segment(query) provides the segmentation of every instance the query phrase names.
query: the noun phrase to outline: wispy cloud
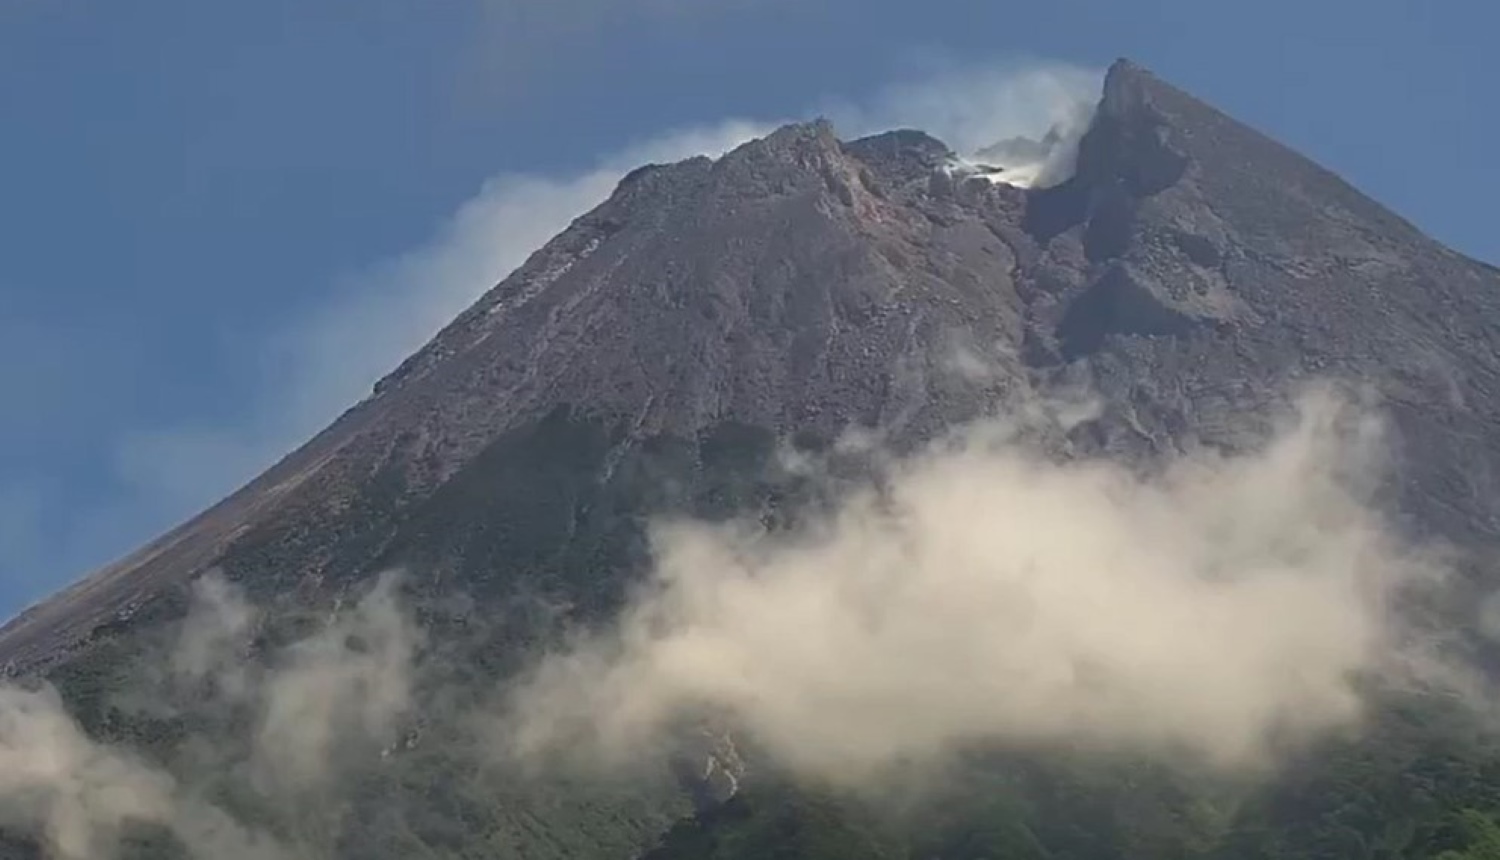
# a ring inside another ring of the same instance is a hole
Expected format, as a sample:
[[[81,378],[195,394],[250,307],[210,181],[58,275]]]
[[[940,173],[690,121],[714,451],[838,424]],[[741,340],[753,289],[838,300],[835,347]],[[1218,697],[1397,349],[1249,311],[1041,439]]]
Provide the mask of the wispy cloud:
[[[1027,186],[1055,184],[1071,174],[1078,141],[1091,118],[1104,72],[1069,64],[1034,62],[963,68],[946,68],[918,81],[893,85],[860,104],[831,99],[823,108],[842,128],[861,134],[902,127],[922,129],[943,140],[961,156],[980,158],[1006,169],[1008,181]]]
[[[1090,107],[1098,100],[1103,71],[1065,63],[1030,62],[962,67],[944,67],[921,79],[894,83],[863,99],[828,98],[821,108],[849,133],[866,134],[899,127],[920,128],[942,139],[959,152],[973,152],[1010,136],[1042,134],[1057,123],[1071,119],[1080,104]]]
[[[252,417],[247,425],[171,427],[132,434],[121,444],[118,461],[122,474],[144,494],[167,499],[178,509],[202,505],[258,472],[368,393],[374,382],[418,348],[573,219],[604,200],[622,175],[642,163],[674,161],[700,154],[716,155],[766,130],[763,124],[729,120],[663,135],[601,159],[593,169],[569,176],[502,174],[490,180],[425,245],[350,275],[334,289],[330,300],[308,318],[294,321],[273,336],[261,355],[250,358],[265,370],[262,388],[252,393]]]
[[[70,860],[104,856],[129,821],[166,819],[170,814],[174,781],[127,755],[99,747],[88,738],[66,712],[59,696],[51,690],[32,692],[5,687],[0,690],[0,815],[7,824],[37,831],[55,855]]]
[[[155,831],[170,835],[198,860],[288,860],[293,857],[326,856],[339,832],[341,805],[328,800],[344,796],[355,774],[393,744],[411,707],[419,635],[396,597],[396,578],[384,577],[371,592],[291,644],[267,654],[252,653],[263,617],[235,588],[214,574],[195,582],[190,609],[169,645],[144,664],[127,688],[112,691],[117,708],[160,716],[185,716],[200,730],[181,742],[172,768],[124,746],[107,744],[89,736],[50,686],[31,689],[0,685],[0,825],[35,837],[59,860],[96,860],[116,856],[126,834]],[[214,800],[232,783],[231,795],[254,798],[255,825]]]

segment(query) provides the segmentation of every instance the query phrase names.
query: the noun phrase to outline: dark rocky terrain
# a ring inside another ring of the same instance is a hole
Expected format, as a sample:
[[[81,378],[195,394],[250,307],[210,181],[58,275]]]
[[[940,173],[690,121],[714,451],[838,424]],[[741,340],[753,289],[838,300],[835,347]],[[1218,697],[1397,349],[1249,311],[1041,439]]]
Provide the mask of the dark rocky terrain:
[[[1266,417],[1300,379],[1331,378],[1370,386],[1391,419],[1399,475],[1385,499],[1410,529],[1484,556],[1500,516],[1500,270],[1452,252],[1315,164],[1123,60],[1112,67],[1070,181],[1033,191],[945,173],[946,145],[912,129],[844,142],[826,122],[789,126],[720,158],[641,167],[326,430],[230,498],[136,553],[23,614],[0,631],[0,657],[19,678],[52,678],[87,732],[179,769],[194,717],[146,718],[116,701],[185,610],[189,582],[215,569],[271,610],[268,631],[309,624],[363,592],[380,572],[400,566],[430,648],[452,656],[441,690],[504,678],[553,637],[563,620],[607,618],[644,562],[643,519],[679,510],[714,519],[751,509],[773,519],[804,489],[773,467],[778,443],[824,450],[849,426],[880,428],[896,447],[915,445],[954,425],[1067,386],[1085,384],[1100,395],[1102,414],[1055,441],[1060,452],[1103,453],[1135,463],[1202,448],[1236,451],[1264,437]],[[1439,716],[1396,709],[1369,741],[1336,747],[1230,811],[1205,809],[1207,794],[1144,765],[1021,765],[975,774],[950,819],[930,822],[927,841],[885,833],[880,817],[771,782],[728,796],[723,775],[696,787],[671,778],[605,786],[491,784],[435,716],[418,720],[403,751],[355,769],[335,827],[265,818],[316,857],[632,857],[660,842],[651,857],[948,857],[1433,856],[1468,839],[1459,810],[1500,808],[1500,758],[1437,725]],[[147,840],[138,856],[182,850]]]

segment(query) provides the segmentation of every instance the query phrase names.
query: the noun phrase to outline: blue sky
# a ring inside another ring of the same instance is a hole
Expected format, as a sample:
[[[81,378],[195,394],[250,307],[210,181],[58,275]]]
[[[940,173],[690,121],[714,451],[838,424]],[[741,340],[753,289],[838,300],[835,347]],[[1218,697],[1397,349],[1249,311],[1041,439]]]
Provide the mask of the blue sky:
[[[768,123],[824,110],[859,125],[942,115],[944,90],[1009,85],[1017,98],[1037,90],[1036,70],[1100,69],[1125,54],[1317,159],[1446,242],[1488,261],[1500,260],[1492,203],[1500,196],[1494,81],[1500,81],[1500,59],[1491,49],[1500,7],[1478,0],[1438,3],[1392,0],[1219,3],[1200,0],[1056,0],[1023,4],[984,0],[590,0],[256,0],[0,0],[0,499],[0,616],[11,613],[212,502],[361,395],[367,385],[637,161],[719,148]],[[1025,104],[996,105],[1024,120]]]

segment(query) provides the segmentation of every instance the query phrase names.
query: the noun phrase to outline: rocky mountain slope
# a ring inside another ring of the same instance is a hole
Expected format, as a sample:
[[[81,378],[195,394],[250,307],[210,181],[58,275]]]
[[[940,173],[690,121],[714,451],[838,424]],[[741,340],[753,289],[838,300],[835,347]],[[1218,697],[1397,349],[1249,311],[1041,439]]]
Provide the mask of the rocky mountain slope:
[[[192,708],[153,717],[120,703],[192,602],[190,583],[215,570],[268,610],[264,627],[246,642],[292,636],[356,600],[380,572],[400,567],[428,649],[444,654],[449,675],[421,690],[435,704],[407,730],[413,742],[351,772],[369,790],[339,797],[335,824],[265,808],[256,814],[305,856],[626,857],[647,849],[691,810],[676,780],[581,787],[562,779],[543,789],[491,785],[465,751],[440,743],[452,688],[509,677],[570,622],[609,617],[646,561],[645,518],[677,511],[714,519],[749,510],[773,520],[804,488],[776,468],[779,445],[826,451],[850,427],[877,428],[899,450],[968,420],[1082,384],[1098,395],[1101,412],[1055,441],[1058,451],[1142,463],[1190,450],[1243,450],[1267,434],[1266,418],[1300,380],[1328,377],[1369,386],[1391,419],[1399,477],[1385,500],[1411,530],[1483,554],[1500,512],[1500,271],[1447,249],[1316,165],[1124,60],[1111,67],[1071,180],[1033,191],[951,171],[947,146],[917,130],[842,142],[824,121],[786,127],[721,157],[642,167],[314,439],[218,506],[10,622],[0,633],[0,656],[14,676],[52,678],[89,736],[136,748],[174,774],[191,768]],[[1065,856],[1259,856],[1291,801],[1339,770],[1325,762],[1236,807],[1241,824],[1163,825],[1141,846],[1120,833],[1132,793],[1042,771],[974,793],[1042,809],[1005,819],[1004,851]],[[790,828],[834,833],[774,856],[878,856],[861,815],[767,790],[677,825],[655,856],[766,856]],[[1453,752],[1397,719],[1402,758],[1368,764],[1363,746],[1340,749],[1381,809],[1411,800],[1402,767],[1437,760],[1423,796],[1466,806],[1498,794],[1500,784],[1453,764],[1481,754]],[[1412,856],[1460,838],[1422,821],[1422,838],[1389,836],[1371,819],[1339,823],[1362,847],[1320,856]],[[889,856],[983,856],[995,847],[958,824],[942,845],[881,842]],[[1198,814],[1170,776],[1114,776],[1157,786],[1148,812],[1180,823]],[[1055,822],[1068,809],[1080,810],[1072,831]],[[36,835],[35,823],[19,814],[16,833]],[[734,842],[739,827],[771,842]]]

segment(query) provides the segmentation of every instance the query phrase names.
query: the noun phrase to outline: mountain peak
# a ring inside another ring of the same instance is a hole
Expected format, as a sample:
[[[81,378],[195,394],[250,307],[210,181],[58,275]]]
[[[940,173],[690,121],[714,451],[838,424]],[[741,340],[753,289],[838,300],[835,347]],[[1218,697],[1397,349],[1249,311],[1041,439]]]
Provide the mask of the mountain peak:
[[[723,156],[720,160],[732,164],[738,161],[780,160],[792,162],[814,158],[826,157],[836,154],[840,144],[831,121],[824,118],[816,118],[812,120],[784,124],[764,136],[747,141]]]
[[[1205,119],[1208,114],[1223,116],[1220,112],[1161,78],[1149,69],[1126,58],[1119,58],[1108,68],[1103,82],[1098,114],[1121,120],[1152,118],[1159,122],[1173,120],[1188,122]]]
[[[1232,216],[1268,239],[1273,235],[1313,252],[1317,242],[1347,242],[1346,224],[1363,221],[1366,232],[1396,243],[1431,242],[1417,228],[1366,195],[1335,173],[1263,132],[1124,59],[1110,68],[1095,123],[1098,141],[1081,144],[1080,173],[1092,171],[1103,161],[1134,182],[1137,190],[1151,195],[1186,177],[1190,180],[1180,189],[1200,206],[1210,205],[1221,215]]]
[[[786,123],[759,139],[760,143],[767,146],[789,145],[799,142],[815,142],[826,144],[837,141],[836,131],[831,120],[820,116],[809,120]],[[757,142],[753,141],[745,145],[753,145]]]
[[[1148,69],[1127,58],[1122,57],[1115,60],[1106,71],[1103,86],[1103,103],[1108,104],[1117,104],[1132,94],[1140,95],[1149,87],[1163,85],[1162,81]]]

